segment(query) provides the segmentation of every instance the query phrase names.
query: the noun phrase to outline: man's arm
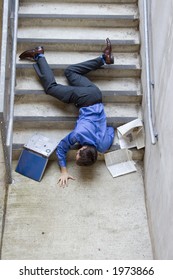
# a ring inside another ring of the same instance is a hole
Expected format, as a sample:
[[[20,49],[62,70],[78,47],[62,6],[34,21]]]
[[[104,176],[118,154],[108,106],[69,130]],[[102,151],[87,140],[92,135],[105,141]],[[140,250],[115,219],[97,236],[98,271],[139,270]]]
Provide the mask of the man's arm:
[[[63,187],[67,186],[68,180],[69,179],[75,180],[73,179],[75,178],[68,174],[68,172],[66,166],[66,157],[67,153],[73,145],[77,142],[76,140],[74,131],[73,131],[60,141],[60,142],[57,147],[56,154],[57,155],[60,167],[61,176],[60,177],[58,183]]]

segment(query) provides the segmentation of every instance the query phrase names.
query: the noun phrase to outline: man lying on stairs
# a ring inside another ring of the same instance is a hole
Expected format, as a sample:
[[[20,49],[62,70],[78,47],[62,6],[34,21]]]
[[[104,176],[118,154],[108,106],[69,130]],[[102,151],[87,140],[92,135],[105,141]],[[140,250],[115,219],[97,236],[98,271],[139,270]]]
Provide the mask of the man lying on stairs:
[[[74,130],[61,140],[57,147],[56,153],[57,155],[60,167],[61,173],[59,180],[60,186],[66,186],[69,179],[73,179],[75,178],[68,173],[66,165],[66,155],[70,148],[77,142],[81,147],[76,154],[76,163],[81,166],[88,166],[93,164],[97,159],[97,151],[103,153],[107,151],[113,143],[114,135],[114,127],[108,127],[106,121],[106,117],[102,100],[102,94],[99,88],[84,75],[91,71],[98,69],[105,64],[114,64],[114,58],[112,54],[112,49],[110,40],[107,37],[106,42],[107,44],[101,55],[97,58],[80,63],[71,65],[65,70],[65,75],[69,83],[69,85],[58,84],[55,80],[53,73],[48,64],[44,56],[44,51],[43,47],[37,47],[34,49],[28,50],[19,55],[20,59],[27,59],[36,61],[36,64],[33,65],[36,72],[39,77],[46,94],[48,94],[56,98],[65,103],[73,103],[79,110],[79,116],[75,126]]]

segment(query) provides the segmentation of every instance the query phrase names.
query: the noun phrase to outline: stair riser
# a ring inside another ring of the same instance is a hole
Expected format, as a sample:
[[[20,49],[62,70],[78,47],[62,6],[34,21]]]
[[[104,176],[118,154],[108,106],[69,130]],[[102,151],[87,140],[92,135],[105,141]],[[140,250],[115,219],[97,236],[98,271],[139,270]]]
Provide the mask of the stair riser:
[[[144,156],[144,151],[143,149],[139,150],[131,149],[132,153],[132,159],[134,160],[138,160],[142,161]],[[12,153],[13,160],[18,160],[23,149],[22,148],[22,147],[18,149],[13,149],[13,155]],[[76,156],[76,151],[78,150],[71,150],[68,152],[67,159],[68,163],[71,159],[72,161],[74,160]],[[104,155],[99,153],[98,154],[98,160],[104,160]],[[54,152],[50,158],[50,160],[56,160],[57,162],[57,158]],[[75,164],[75,162],[72,163]]]
[[[73,129],[75,125],[77,118],[75,117],[66,117],[68,118],[60,117],[26,117],[22,116],[20,117],[14,117],[14,127],[16,122],[18,126],[19,125],[24,128],[31,126],[34,128],[41,127],[47,127],[51,128],[51,127],[59,129],[64,128],[69,128]],[[107,121],[108,126],[112,126],[115,128],[133,120],[137,118],[137,117],[109,117],[108,116]],[[29,124],[30,122],[30,126]]]
[[[110,78],[114,78],[123,77],[121,78],[128,77],[140,77],[141,71],[140,69],[136,69],[136,66],[132,65],[133,66],[128,66],[128,65],[126,66],[115,66],[111,68],[108,68],[104,67],[103,69],[99,69],[88,74],[87,76],[91,79],[98,78],[96,77]],[[65,66],[60,68],[64,68],[64,69],[53,69],[53,72],[55,76],[59,77],[64,75]],[[20,71],[22,72],[23,70],[19,70],[18,68],[17,75],[21,76],[20,75]],[[34,77],[35,75],[35,74],[34,70],[32,70],[33,74]],[[51,66],[50,64],[51,68],[53,67],[55,68],[55,66]],[[56,66],[59,67],[61,66]]]
[[[78,39],[80,40],[62,39],[48,39],[28,38],[18,38],[18,49],[20,54],[23,50],[30,49],[31,49],[36,46],[43,45],[46,50],[49,51],[56,51],[73,52],[89,52],[102,53],[103,49],[103,46],[105,46],[105,40],[86,40]],[[140,47],[138,42],[134,40],[111,40],[112,42],[112,50],[114,53],[119,52],[130,52],[130,53],[134,52],[138,52]]]
[[[141,103],[142,99],[142,96],[137,91],[131,92],[119,91],[106,92],[102,91],[103,97],[103,103],[108,103],[106,102],[113,103]],[[40,90],[41,91],[35,91],[35,93],[28,91],[21,91],[16,92],[15,96],[15,100],[16,100],[21,97],[28,95],[32,96],[33,100],[39,97],[37,96],[41,96],[40,97],[45,95],[45,92]],[[50,102],[50,98],[49,96],[45,96],[48,98],[46,98],[47,102]]]

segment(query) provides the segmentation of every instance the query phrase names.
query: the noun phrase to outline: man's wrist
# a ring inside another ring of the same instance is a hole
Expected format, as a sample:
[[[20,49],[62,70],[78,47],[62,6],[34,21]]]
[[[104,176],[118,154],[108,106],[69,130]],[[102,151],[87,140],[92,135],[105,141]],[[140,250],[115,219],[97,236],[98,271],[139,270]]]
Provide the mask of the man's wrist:
[[[67,173],[67,168],[65,167],[61,167],[61,173]]]

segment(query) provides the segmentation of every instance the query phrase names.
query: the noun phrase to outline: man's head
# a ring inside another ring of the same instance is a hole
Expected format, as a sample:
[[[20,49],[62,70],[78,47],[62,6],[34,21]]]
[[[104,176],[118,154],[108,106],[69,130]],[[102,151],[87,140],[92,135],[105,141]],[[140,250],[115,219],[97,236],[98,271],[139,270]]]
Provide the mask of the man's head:
[[[82,166],[89,166],[95,163],[97,159],[97,151],[95,147],[94,146],[90,146],[86,145],[88,146],[84,146],[77,151],[76,158],[76,164]]]

